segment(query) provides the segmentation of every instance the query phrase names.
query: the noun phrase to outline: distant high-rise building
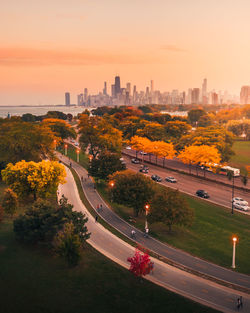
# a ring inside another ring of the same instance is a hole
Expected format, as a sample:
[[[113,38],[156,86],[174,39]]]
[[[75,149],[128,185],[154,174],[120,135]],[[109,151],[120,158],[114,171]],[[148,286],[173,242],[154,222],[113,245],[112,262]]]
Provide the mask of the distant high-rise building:
[[[200,90],[199,88],[194,88],[192,89],[191,98],[191,103],[194,104],[199,104]]]
[[[129,94],[130,97],[131,91],[131,83],[127,83],[126,86],[126,92],[130,93]]]
[[[84,90],[84,100],[87,101],[88,99],[88,90],[86,87]]]
[[[106,95],[107,95],[107,82],[104,82],[103,94]]]
[[[154,82],[155,81],[151,80],[151,88],[150,92],[151,90],[151,96],[153,94],[154,90]]]
[[[241,104],[250,104],[250,86],[242,86],[240,94],[240,100]]]
[[[214,105],[218,105],[219,101],[219,98],[217,93],[216,92],[212,92],[211,96],[212,98],[212,104]]]
[[[201,100],[202,104],[207,104],[207,81],[206,77],[203,81],[202,86],[202,91]]]
[[[121,91],[120,78],[121,77],[117,76],[115,78],[115,96],[117,97],[120,93]]]
[[[115,84],[112,84],[111,87],[111,94],[113,98],[116,96],[115,93]]]
[[[81,92],[81,94],[77,95],[77,102],[78,106],[79,106],[83,105],[84,101],[84,96]]]
[[[65,105],[68,106],[70,105],[70,94],[71,93],[67,92],[65,94]]]

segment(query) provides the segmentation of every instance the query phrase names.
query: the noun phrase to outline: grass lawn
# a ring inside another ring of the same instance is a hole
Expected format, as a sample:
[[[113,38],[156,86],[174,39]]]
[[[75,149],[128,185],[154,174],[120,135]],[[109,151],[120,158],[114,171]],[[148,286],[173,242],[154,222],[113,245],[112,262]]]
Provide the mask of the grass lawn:
[[[171,234],[163,223],[156,223],[149,226],[151,235],[160,240],[194,255],[222,266],[230,268],[232,255],[232,236],[237,234],[239,241],[237,246],[236,259],[237,266],[236,270],[240,272],[250,274],[250,222],[250,217],[236,212],[233,216],[229,210],[189,196],[184,195],[190,206],[194,209],[195,215],[195,220],[191,228],[187,228],[174,226]],[[123,218],[129,222],[129,216],[133,215],[133,209],[114,203],[112,203],[113,210]],[[136,220],[135,227],[144,230],[145,224],[145,215],[141,214]],[[103,185],[99,185],[98,189],[104,198],[108,201],[108,196]]]
[[[250,165],[250,141],[235,141],[233,145],[233,149],[235,153],[235,154],[231,159],[229,163],[229,165],[233,167],[240,168],[242,173],[245,174],[246,172],[245,167],[246,165]]]
[[[88,167],[89,161],[88,157],[85,153],[81,152],[79,154],[79,164],[85,168],[86,170]],[[77,161],[77,157],[76,148],[72,145],[68,144],[67,152],[67,156],[69,156],[72,160]],[[65,149],[61,146],[62,147],[58,147],[58,151],[62,153],[63,154],[65,154]]]
[[[0,291],[1,297],[0,312],[9,313],[81,313],[85,312],[98,313],[118,313],[126,313],[177,312],[190,312],[203,313],[216,311],[202,306],[144,280],[140,281],[127,271],[105,257],[86,244],[81,262],[76,268],[68,268],[63,260],[55,257],[44,248],[22,245],[15,240],[13,230],[12,220],[6,217],[0,225]],[[0,192],[4,185],[0,183]]]

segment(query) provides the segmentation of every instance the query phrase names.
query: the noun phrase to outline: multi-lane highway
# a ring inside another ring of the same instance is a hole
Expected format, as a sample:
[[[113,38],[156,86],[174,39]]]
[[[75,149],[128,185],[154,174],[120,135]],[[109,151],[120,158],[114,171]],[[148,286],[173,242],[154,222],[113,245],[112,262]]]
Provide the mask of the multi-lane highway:
[[[194,195],[198,189],[203,189],[207,191],[210,197],[208,201],[224,206],[231,209],[232,192],[232,188],[228,186],[225,186],[219,183],[204,180],[201,178],[175,172],[151,164],[147,164],[149,167],[149,171],[147,175],[151,177],[154,173],[162,178],[162,184],[169,187],[178,189],[182,192],[192,195]],[[240,197],[249,202],[250,205],[250,192],[238,189],[235,189],[234,193],[235,197]],[[131,169],[135,171],[139,171],[141,164],[135,164],[131,163],[131,158],[125,155],[123,155],[127,168]],[[165,181],[166,176],[172,176],[177,179],[177,183],[170,183]],[[237,211],[250,215],[250,212],[245,212],[238,210]]]

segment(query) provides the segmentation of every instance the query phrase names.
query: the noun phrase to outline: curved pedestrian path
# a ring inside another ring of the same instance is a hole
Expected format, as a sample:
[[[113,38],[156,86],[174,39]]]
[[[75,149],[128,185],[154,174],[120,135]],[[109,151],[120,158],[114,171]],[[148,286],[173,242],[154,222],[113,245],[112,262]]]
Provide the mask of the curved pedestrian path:
[[[158,255],[164,260],[165,258],[168,263],[186,271],[208,279],[221,284],[250,294],[250,276],[239,273],[233,271],[214,264],[198,258],[187,253],[172,247],[151,237],[147,238],[144,237],[144,233],[137,229],[136,230],[136,237],[135,241],[139,244]],[[60,154],[60,158],[65,164],[70,165],[70,163],[79,176],[79,177],[83,177],[82,183],[82,187],[85,194],[92,207],[96,210],[96,214],[100,215],[105,221],[124,235],[130,238],[131,230],[135,228],[122,219],[108,207],[108,206],[103,200],[95,189],[92,180],[88,178],[87,171],[82,166]],[[102,203],[102,210],[97,212],[96,207]]]

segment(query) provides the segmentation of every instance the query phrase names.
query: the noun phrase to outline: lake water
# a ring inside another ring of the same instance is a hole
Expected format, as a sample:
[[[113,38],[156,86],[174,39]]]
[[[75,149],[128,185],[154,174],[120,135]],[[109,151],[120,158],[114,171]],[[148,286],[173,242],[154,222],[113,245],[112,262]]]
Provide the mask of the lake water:
[[[8,116],[9,113],[11,117],[12,116],[22,116],[23,114],[30,113],[34,115],[44,115],[49,111],[58,111],[62,112],[66,114],[71,113],[75,117],[78,113],[82,113],[86,108],[85,107],[77,106],[67,106],[63,105],[61,106],[28,106],[24,107],[16,106],[0,106],[0,117],[4,118]],[[92,110],[94,108],[87,108],[88,110]]]

